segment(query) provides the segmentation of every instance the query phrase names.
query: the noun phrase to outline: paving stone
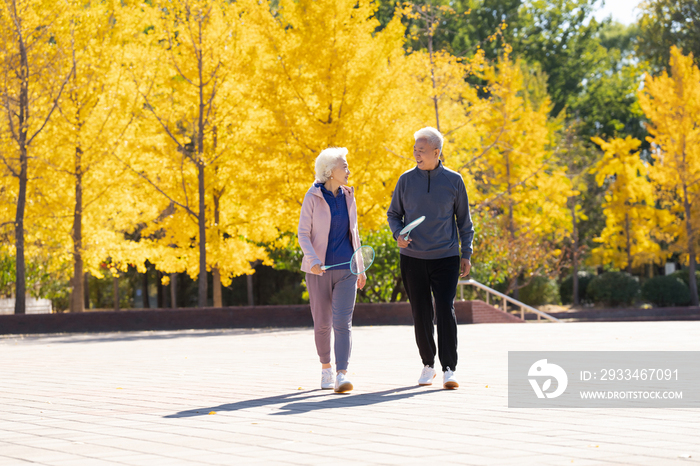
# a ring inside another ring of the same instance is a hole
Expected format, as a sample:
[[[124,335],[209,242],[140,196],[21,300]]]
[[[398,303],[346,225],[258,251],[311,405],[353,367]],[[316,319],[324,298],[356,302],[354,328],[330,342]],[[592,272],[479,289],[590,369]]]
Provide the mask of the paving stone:
[[[507,325],[489,324],[459,326],[460,362],[457,373],[461,386],[457,391],[442,391],[439,376],[430,388],[415,385],[421,368],[411,326],[359,327],[353,331],[353,354],[349,371],[356,390],[343,396],[319,389],[320,373],[311,329],[289,329],[108,333],[0,337],[0,466],[27,464],[66,466],[76,465],[271,464],[429,464],[438,463],[474,465],[655,465],[700,463],[700,409],[508,409],[507,404],[507,351],[512,350],[697,350],[700,322],[623,322]]]

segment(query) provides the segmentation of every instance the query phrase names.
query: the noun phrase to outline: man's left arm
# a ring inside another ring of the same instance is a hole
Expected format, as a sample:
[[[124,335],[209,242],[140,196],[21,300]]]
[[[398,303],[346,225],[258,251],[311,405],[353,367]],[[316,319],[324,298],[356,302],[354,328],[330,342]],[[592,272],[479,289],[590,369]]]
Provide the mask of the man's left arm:
[[[461,245],[461,252],[462,256],[460,270],[460,277],[466,277],[470,272],[471,268],[471,264],[470,260],[472,255],[473,250],[472,246],[474,234],[474,228],[470,213],[468,198],[465,186],[460,176],[460,182],[458,186],[455,207],[455,214],[457,227]]]

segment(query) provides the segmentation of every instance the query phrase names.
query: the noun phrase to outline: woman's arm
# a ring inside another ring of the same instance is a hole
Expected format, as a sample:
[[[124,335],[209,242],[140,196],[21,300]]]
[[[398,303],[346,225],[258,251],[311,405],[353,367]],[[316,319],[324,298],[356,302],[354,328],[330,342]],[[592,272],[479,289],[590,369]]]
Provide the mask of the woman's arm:
[[[302,205],[298,227],[298,242],[304,254],[311,262],[312,268],[316,265],[321,266],[322,262],[318,257],[313,247],[311,239],[311,233],[313,226],[313,202],[307,194],[304,199]]]

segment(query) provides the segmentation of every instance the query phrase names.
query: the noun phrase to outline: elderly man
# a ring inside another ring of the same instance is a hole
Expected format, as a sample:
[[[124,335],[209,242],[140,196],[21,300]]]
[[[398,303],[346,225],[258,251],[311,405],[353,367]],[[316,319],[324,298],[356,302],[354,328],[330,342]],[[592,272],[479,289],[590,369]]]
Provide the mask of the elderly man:
[[[416,163],[416,167],[402,174],[395,188],[387,216],[388,222],[400,249],[400,263],[402,278],[412,309],[416,341],[424,367],[419,380],[419,385],[431,385],[436,375],[434,367],[436,352],[434,337],[433,316],[437,316],[438,352],[444,375],[443,388],[454,389],[459,386],[454,373],[457,365],[457,325],[454,310],[454,302],[458,279],[469,274],[471,267],[472,242],[474,234],[465,185],[461,175],[444,167],[440,159],[444,139],[439,131],[429,126],[416,132],[413,153]],[[399,234],[405,225],[424,215],[426,220],[410,233],[410,239],[406,240],[406,235]]]

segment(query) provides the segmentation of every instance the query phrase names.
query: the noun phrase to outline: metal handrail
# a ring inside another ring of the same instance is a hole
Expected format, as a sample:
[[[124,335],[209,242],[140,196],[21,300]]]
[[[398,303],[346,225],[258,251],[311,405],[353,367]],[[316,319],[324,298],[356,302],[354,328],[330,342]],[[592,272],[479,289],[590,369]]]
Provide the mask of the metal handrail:
[[[500,298],[503,300],[502,305],[503,311],[507,313],[507,301],[520,308],[521,319],[525,320],[524,315],[526,310],[537,314],[537,320],[540,321],[542,317],[554,322],[561,322],[560,320],[546,313],[519,301],[511,297],[472,279],[467,280],[462,280],[458,281],[458,285],[460,285],[460,296],[463,301],[463,285],[471,285],[481,289],[487,292],[486,297],[486,303],[489,304],[489,298],[490,294]]]

